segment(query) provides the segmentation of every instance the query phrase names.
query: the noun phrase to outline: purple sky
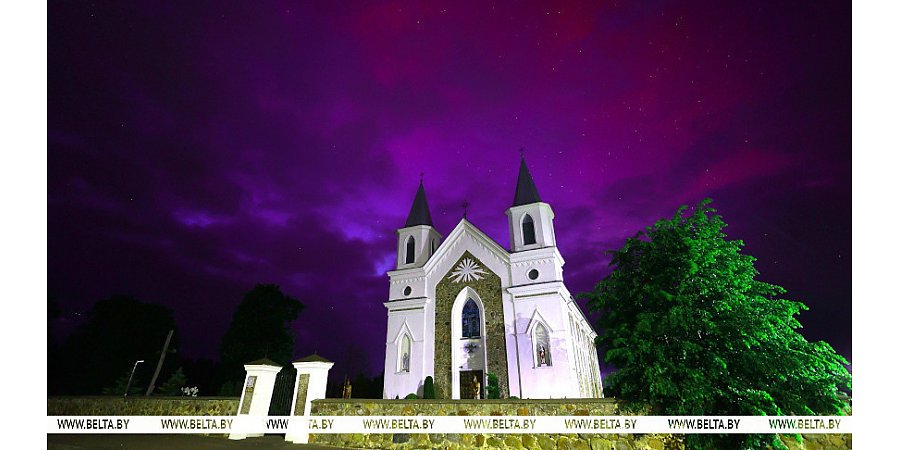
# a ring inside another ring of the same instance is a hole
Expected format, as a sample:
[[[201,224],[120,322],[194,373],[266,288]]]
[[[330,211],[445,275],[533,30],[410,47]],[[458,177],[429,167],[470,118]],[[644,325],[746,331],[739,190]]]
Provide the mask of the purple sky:
[[[552,205],[567,284],[574,293],[589,289],[608,272],[606,250],[682,205],[710,197],[729,224],[728,235],[745,241],[765,281],[781,285],[812,309],[800,316],[807,338],[828,340],[844,356],[851,357],[850,2],[641,2],[567,4],[460,2],[239,2],[94,4],[89,2],[52,2],[49,6],[48,204],[49,290],[66,314],[53,328],[69,330],[95,301],[119,292],[174,308],[186,356],[213,357],[237,303],[256,282],[276,283],[308,306],[295,323],[297,356],[313,352],[373,373],[383,368],[386,316],[387,276],[394,260],[395,229],[403,225],[422,171],[436,227],[446,236],[462,215],[462,202],[470,201],[469,219],[505,247],[509,242],[504,210],[511,205],[521,146],[543,199]]]

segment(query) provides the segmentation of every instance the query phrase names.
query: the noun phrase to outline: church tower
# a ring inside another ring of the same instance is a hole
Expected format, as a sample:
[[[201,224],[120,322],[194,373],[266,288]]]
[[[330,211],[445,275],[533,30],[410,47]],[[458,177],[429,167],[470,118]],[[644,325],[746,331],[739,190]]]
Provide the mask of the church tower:
[[[417,268],[422,267],[436,250],[442,237],[434,227],[427,201],[423,183],[421,179],[410,211],[404,226],[397,231],[398,236],[397,269]]]
[[[518,252],[556,246],[555,235],[553,224],[554,214],[549,204],[542,202],[523,155],[520,164],[513,206],[506,211],[509,221],[511,242],[510,246],[511,252]]]
[[[523,154],[521,158],[513,204],[506,212],[508,219],[510,234],[510,258],[513,263],[512,280],[514,286],[551,282],[562,282],[562,267],[565,262],[557,249],[553,222],[554,214],[550,205],[542,201],[527,165]]]

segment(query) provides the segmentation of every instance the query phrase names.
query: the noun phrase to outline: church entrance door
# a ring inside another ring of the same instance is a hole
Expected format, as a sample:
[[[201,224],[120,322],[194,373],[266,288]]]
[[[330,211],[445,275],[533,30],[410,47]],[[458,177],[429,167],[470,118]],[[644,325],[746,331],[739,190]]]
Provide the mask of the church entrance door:
[[[459,390],[461,399],[471,399],[476,398],[476,379],[477,381],[478,393],[477,398],[481,399],[485,398],[484,394],[485,390],[483,371],[481,370],[467,370],[459,372]]]

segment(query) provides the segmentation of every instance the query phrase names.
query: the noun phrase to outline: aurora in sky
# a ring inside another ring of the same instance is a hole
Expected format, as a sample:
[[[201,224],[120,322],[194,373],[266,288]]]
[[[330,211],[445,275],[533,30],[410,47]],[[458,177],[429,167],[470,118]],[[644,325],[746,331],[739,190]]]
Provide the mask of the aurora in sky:
[[[850,2],[562,2],[552,7],[542,2],[132,2],[122,3],[54,2],[49,5],[48,289],[64,313],[50,328],[65,334],[96,301],[119,292],[175,309],[184,357],[213,357],[237,303],[255,283],[276,283],[307,306],[295,323],[297,356],[317,351],[345,367],[375,373],[383,366],[388,271],[395,264],[396,229],[403,226],[422,172],[435,225],[445,236],[463,215],[463,203],[468,201],[468,219],[505,247],[509,246],[505,211],[512,203],[521,147],[543,200],[551,204],[567,282],[573,293],[588,290],[609,271],[607,250],[620,247],[626,238],[684,205],[709,197],[728,223],[729,237],[744,240],[764,280],[788,288],[788,296],[811,307],[799,317],[808,340],[825,340],[851,359],[851,91]]]

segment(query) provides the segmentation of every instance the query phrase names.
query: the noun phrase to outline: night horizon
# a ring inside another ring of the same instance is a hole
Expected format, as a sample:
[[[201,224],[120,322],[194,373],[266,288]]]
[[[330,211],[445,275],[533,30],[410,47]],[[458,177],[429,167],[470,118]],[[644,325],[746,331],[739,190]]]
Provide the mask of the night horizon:
[[[850,37],[849,4],[722,5],[717,3],[616,5],[503,5],[295,4],[289,2],[260,6],[52,4],[48,12],[48,290],[63,314],[49,326],[58,337],[72,332],[95,302],[122,293],[175,311],[182,357],[216,359],[220,341],[243,294],[258,284],[276,284],[306,306],[294,323],[296,358],[315,352],[337,362],[335,376],[361,371],[374,376],[383,370],[389,270],[395,268],[396,230],[403,226],[422,174],[436,229],[446,237],[461,218],[467,201],[467,219],[506,249],[510,246],[505,210],[512,205],[521,148],[542,200],[551,204],[567,282],[573,294],[589,290],[609,272],[607,252],[656,221],[709,197],[728,225],[727,237],[745,241],[744,253],[757,257],[758,279],[787,288],[786,297],[809,306],[798,318],[809,341],[825,340],[851,362],[851,278]]]

